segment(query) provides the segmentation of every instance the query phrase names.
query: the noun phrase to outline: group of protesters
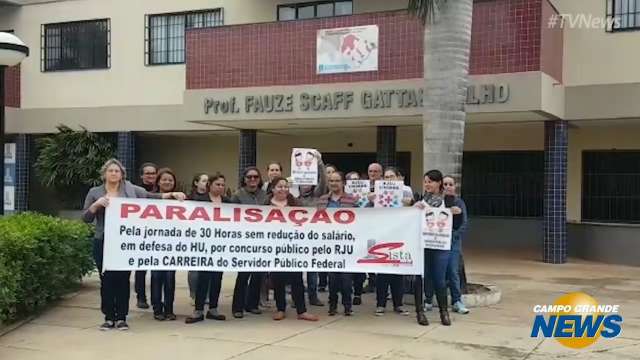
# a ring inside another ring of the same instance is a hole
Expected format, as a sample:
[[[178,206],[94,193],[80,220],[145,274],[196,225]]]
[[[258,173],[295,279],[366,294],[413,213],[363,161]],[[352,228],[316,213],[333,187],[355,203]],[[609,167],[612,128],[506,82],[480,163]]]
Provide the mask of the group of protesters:
[[[422,192],[414,194],[410,187],[404,185],[402,206],[439,207],[443,204],[453,213],[453,224],[451,250],[424,250],[424,277],[387,274],[356,274],[336,272],[327,273],[307,272],[305,284],[302,272],[239,272],[236,278],[231,309],[233,318],[243,318],[245,313],[260,315],[272,288],[276,307],[273,319],[279,321],[285,319],[287,302],[286,296],[289,291],[299,320],[318,321],[318,316],[309,312],[306,305],[324,306],[317,293],[329,290],[328,316],[335,316],[338,312],[338,294],[340,294],[345,316],[353,315],[353,306],[361,305],[364,291],[376,292],[376,316],[384,316],[390,290],[393,312],[403,316],[411,313],[403,308],[403,298],[410,282],[415,299],[416,320],[421,326],[429,323],[424,311],[432,311],[434,294],[436,296],[442,325],[451,325],[448,309],[448,289],[451,294],[452,310],[462,314],[470,312],[462,302],[459,269],[462,238],[467,226],[467,213],[465,203],[456,193],[455,179],[435,169],[424,173]],[[346,180],[369,179],[371,186],[370,200],[374,199],[374,185],[377,180],[403,181],[404,177],[399,169],[374,163],[370,164],[366,175],[355,172],[342,173],[335,165],[324,164],[320,153],[316,151],[318,170],[317,185],[294,185],[290,178],[284,177],[281,163],[272,162],[267,165],[265,178],[258,167],[249,167],[243,170],[239,189],[231,195],[224,174],[198,173],[193,178],[189,195],[177,190],[177,176],[170,168],[160,168],[151,162],[141,165],[139,186],[127,181],[126,171],[121,162],[115,159],[108,160],[101,169],[103,184],[90,189],[85,200],[83,221],[96,223],[93,251],[95,261],[100,273],[101,310],[105,317],[101,330],[117,329],[126,331],[130,292],[130,271],[102,271],[105,218],[105,209],[109,204],[109,199],[115,197],[186,200],[210,202],[214,204],[229,203],[281,207],[297,206],[323,208],[347,208],[372,205],[372,201],[363,201],[345,191]],[[227,319],[218,309],[218,301],[221,293],[223,273],[216,271],[189,271],[188,283],[195,310],[184,320],[188,325],[208,319],[223,321]],[[177,320],[174,311],[175,287],[175,271],[151,270],[151,305],[156,321]],[[134,287],[137,299],[137,308],[149,309],[146,293],[146,271],[136,271]]]

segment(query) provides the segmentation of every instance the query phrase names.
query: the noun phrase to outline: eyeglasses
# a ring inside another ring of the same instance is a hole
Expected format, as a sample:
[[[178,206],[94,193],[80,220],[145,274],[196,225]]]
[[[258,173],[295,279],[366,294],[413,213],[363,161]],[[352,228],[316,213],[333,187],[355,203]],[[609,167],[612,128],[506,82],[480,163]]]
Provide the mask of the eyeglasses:
[[[259,179],[259,176],[257,175],[246,175],[245,178],[248,179]]]

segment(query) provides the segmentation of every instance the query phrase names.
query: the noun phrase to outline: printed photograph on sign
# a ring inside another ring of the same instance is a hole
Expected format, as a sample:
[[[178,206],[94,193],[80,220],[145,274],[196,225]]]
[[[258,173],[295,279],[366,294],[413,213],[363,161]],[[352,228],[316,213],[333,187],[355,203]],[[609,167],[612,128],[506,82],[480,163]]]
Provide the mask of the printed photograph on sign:
[[[294,185],[317,185],[318,179],[318,151],[314,149],[300,148],[295,148],[292,150],[291,161],[291,176]]]
[[[356,206],[360,208],[365,207],[369,204],[368,196],[370,192],[370,180],[347,180],[345,187],[345,192],[353,196],[356,200]]]
[[[5,164],[14,164],[16,160],[16,144],[14,143],[8,143],[4,145],[4,160]]]
[[[403,200],[404,184],[402,181],[382,181],[380,180],[375,182],[375,200],[374,207],[390,207],[395,208],[404,206],[402,200]]]
[[[450,209],[443,206],[440,207],[426,207],[423,213],[423,233],[424,247],[426,248],[440,250],[451,250],[452,233],[453,217]]]
[[[15,190],[14,186],[5,186],[4,189],[4,210],[7,211],[14,211],[15,209]]]
[[[369,26],[329,29],[319,30],[317,37],[317,74],[346,73],[350,72],[371,71],[378,71],[378,25],[371,25]]]

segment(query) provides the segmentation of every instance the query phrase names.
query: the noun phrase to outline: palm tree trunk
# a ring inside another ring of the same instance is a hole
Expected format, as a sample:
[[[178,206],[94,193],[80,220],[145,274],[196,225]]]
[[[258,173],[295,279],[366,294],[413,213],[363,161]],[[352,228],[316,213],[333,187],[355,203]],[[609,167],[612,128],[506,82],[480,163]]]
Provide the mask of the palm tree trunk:
[[[451,175],[460,183],[466,114],[464,107],[468,77],[472,18],[473,0],[449,0],[439,2],[440,6],[439,11],[433,15],[433,22],[425,27],[424,44],[424,69],[425,91],[423,119],[423,170],[438,169],[445,174]]]

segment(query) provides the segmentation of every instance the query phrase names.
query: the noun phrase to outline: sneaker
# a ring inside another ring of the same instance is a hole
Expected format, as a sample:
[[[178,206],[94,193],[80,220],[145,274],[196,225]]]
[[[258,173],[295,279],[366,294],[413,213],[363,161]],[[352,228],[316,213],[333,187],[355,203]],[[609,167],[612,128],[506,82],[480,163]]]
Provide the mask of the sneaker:
[[[126,321],[122,320],[121,320],[119,321],[118,321],[116,326],[115,326],[117,330],[125,331],[130,329]]]
[[[316,298],[312,299],[309,299],[309,304],[313,306],[324,306],[324,303],[318,299]]]
[[[285,313],[281,311],[278,311],[274,313],[272,317],[274,319],[272,320],[278,321],[283,320],[285,317]]]
[[[173,321],[177,319],[176,315],[172,313],[168,313],[167,315],[166,313],[166,320]]]
[[[346,316],[351,316],[353,315],[353,311],[351,307],[345,307],[344,314]]]
[[[328,310],[328,315],[331,316],[335,316],[337,313],[337,307],[330,307],[329,312]]]
[[[397,314],[401,315],[406,316],[410,315],[409,311],[406,310],[401,307],[396,307],[395,309],[394,307],[394,312]]]
[[[424,310],[427,311],[432,311],[433,307],[433,304],[431,303],[425,302],[424,305]]]
[[[167,319],[166,318],[165,314],[160,313],[158,314],[154,314],[154,319],[159,321],[163,321]]]
[[[263,314],[262,313],[262,311],[260,309],[256,308],[257,309],[250,309],[246,311],[250,313],[252,314],[257,315]]]
[[[144,309],[148,309],[150,307],[146,300],[138,300],[137,303],[137,308]]]
[[[206,315],[207,320],[208,319],[220,321],[224,321],[226,320],[226,316],[218,313],[217,309],[213,308],[214,309],[209,309],[209,310]]]
[[[202,312],[203,311],[194,311],[193,314],[185,319],[185,323],[187,324],[191,324],[202,321],[204,320],[204,316]]]
[[[377,307],[375,313],[376,316],[383,316],[385,312],[385,308],[383,307]]]
[[[462,314],[468,314],[469,312],[469,311],[466,307],[461,301],[458,301],[454,303],[452,307],[454,312],[456,312]]]
[[[353,305],[361,305],[362,303],[361,297],[359,296],[355,296],[353,299]]]
[[[99,330],[103,331],[107,331],[112,329],[115,328],[115,323],[112,321],[107,321],[100,325]]]
[[[297,318],[298,320],[313,321],[317,321],[319,320],[318,316],[305,312],[306,313],[299,314],[298,313]]]
[[[242,319],[244,316],[243,312],[234,312],[233,315],[233,317],[238,319]]]

